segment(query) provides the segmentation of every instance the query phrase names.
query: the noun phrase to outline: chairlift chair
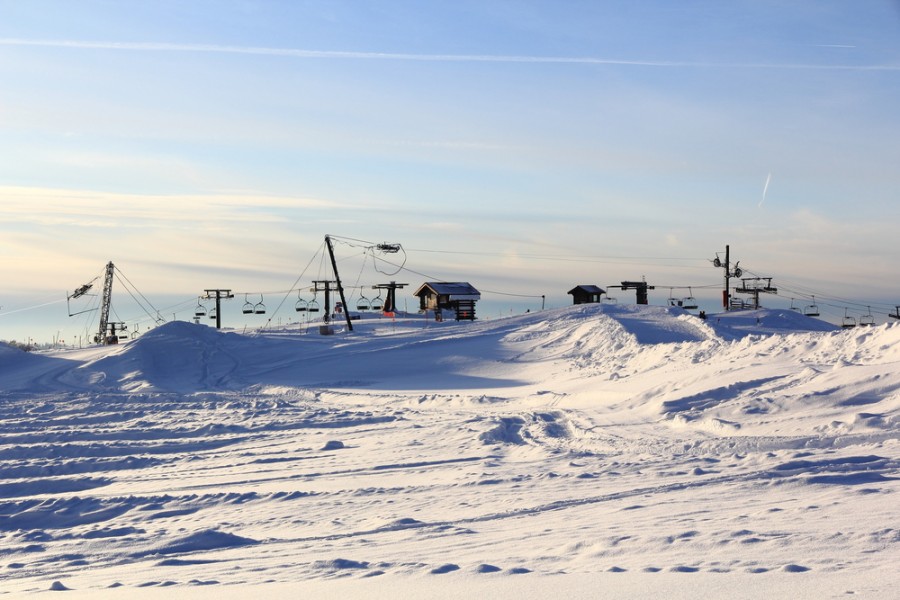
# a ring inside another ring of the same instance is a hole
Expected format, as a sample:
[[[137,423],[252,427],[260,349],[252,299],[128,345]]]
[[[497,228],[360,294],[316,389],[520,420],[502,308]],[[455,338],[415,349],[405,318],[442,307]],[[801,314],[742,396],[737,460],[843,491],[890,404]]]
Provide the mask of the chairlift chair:
[[[861,326],[875,326],[875,321],[874,317],[871,313],[871,307],[866,307],[869,309],[867,314],[859,316],[858,324]]]
[[[315,298],[308,303],[308,307],[307,309],[309,313],[318,313],[320,310],[319,304]]]
[[[215,308],[212,308],[209,312],[209,317],[210,319],[215,320],[217,317],[217,312]]]
[[[266,308],[263,302],[263,297],[264,296],[260,295],[260,302],[254,305],[254,313],[257,314],[265,314],[266,312]]]
[[[606,295],[605,297],[601,299],[601,304],[611,304],[609,305],[617,304],[617,298],[615,297],[610,296]]]
[[[670,307],[678,307],[682,306],[680,301],[676,301],[674,297],[672,295],[672,288],[670,288],[670,294],[668,299],[668,303]]]
[[[195,317],[202,317],[207,315],[207,311],[205,306],[201,303],[199,297],[198,299],[198,305],[195,309]]]
[[[812,303],[804,308],[804,315],[812,317],[816,317],[820,316],[819,308],[815,303],[815,298],[816,297],[812,296]]]
[[[301,297],[295,304],[295,311],[298,312],[306,312],[308,309],[308,303],[304,300]]]
[[[693,297],[691,288],[689,286],[689,296],[682,299],[681,304],[682,308],[686,310],[693,310],[698,308],[697,300]]]
[[[845,307],[845,315],[842,320],[841,327],[847,329],[856,327],[857,323],[855,318],[852,317],[847,314],[847,310]]]
[[[372,306],[368,298],[361,294],[356,304],[357,311],[366,311],[371,310]]]
[[[245,303],[242,308],[242,314],[254,314],[254,304],[248,301],[247,294],[245,294]]]
[[[378,295],[370,301],[371,310],[378,311],[382,310],[383,306],[383,300],[379,291]]]

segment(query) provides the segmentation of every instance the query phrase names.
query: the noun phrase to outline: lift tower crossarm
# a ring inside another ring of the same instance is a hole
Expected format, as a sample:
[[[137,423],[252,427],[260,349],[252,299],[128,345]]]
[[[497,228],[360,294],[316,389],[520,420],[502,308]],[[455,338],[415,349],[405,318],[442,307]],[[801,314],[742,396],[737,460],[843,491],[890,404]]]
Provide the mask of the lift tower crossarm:
[[[646,305],[649,303],[648,298],[648,290],[654,290],[655,286],[650,285],[645,281],[622,281],[621,285],[615,286],[616,285],[606,286],[609,288],[618,288],[624,290],[634,289],[636,292],[636,304]]]
[[[221,299],[232,299],[234,296],[230,289],[205,289],[205,299],[215,299],[216,321],[216,328],[221,330]]]

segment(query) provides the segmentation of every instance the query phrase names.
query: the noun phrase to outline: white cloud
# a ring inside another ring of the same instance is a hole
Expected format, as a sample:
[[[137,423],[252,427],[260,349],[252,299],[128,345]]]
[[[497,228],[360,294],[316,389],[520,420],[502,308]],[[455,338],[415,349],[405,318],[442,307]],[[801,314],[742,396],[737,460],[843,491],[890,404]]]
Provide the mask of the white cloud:
[[[892,64],[851,65],[841,64],[767,63],[753,63],[698,61],[672,61],[641,59],[615,59],[599,57],[507,55],[477,54],[434,54],[312,50],[306,49],[202,44],[114,42],[104,41],[2,38],[0,45],[52,47],[74,49],[95,49],[125,51],[214,53],[272,56],[283,56],[307,59],[379,60],[437,62],[473,62],[606,65],[673,68],[717,68],[825,70],[899,71],[900,65]]]

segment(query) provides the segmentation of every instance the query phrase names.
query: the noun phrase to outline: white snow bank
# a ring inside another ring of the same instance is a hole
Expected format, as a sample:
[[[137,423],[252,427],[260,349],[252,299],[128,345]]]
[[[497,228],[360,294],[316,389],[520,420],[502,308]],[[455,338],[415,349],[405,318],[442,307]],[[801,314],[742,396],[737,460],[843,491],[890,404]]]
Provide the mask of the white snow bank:
[[[896,498],[900,488],[900,326],[836,330],[791,312],[731,313],[703,321],[676,309],[583,305],[495,321],[433,323],[421,318],[361,322],[355,331],[325,337],[296,328],[252,337],[181,323],[168,324],[118,347],[30,356],[0,348],[0,589],[16,596],[57,589],[69,596],[170,597],[290,596],[305,590],[322,597],[555,595],[613,597],[660,595],[674,598],[775,596],[818,597],[825,593],[896,596],[900,540]]]

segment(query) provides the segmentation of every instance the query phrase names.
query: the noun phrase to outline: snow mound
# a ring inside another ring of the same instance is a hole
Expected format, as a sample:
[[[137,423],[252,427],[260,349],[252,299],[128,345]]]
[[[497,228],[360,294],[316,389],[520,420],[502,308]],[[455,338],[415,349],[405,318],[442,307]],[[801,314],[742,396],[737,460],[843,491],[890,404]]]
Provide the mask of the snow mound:
[[[181,390],[211,389],[231,387],[242,352],[252,353],[257,344],[255,339],[235,333],[226,333],[206,326],[178,321],[162,325],[124,346],[121,351],[115,352],[83,365],[82,381],[86,373],[92,373],[88,380],[106,382],[109,386],[131,391]]]
[[[215,529],[207,529],[162,544],[153,548],[132,553],[131,556],[138,558],[153,555],[165,555],[191,553],[240,547],[258,544],[257,540],[219,531]]]

